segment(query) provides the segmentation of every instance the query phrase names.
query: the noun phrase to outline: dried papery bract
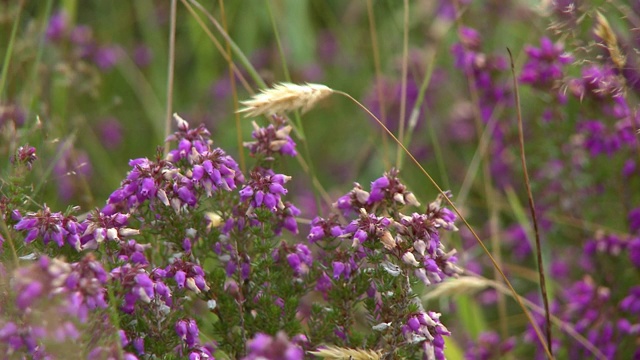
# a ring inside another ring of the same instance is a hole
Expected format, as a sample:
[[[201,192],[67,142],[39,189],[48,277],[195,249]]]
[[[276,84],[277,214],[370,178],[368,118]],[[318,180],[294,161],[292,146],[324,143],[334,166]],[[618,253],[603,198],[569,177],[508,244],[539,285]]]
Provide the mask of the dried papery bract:
[[[335,91],[325,85],[308,83],[301,85],[289,83],[278,83],[271,88],[265,90],[248,100],[241,102],[245,107],[237,112],[244,113],[246,117],[252,117],[262,115],[269,115],[279,113],[284,113],[290,111],[299,110],[303,113],[309,110],[319,101],[325,98]]]
[[[330,346],[314,351],[308,352],[315,356],[319,357],[323,359],[343,359],[366,360],[376,360],[382,358],[382,354],[379,352],[371,350],[354,349],[338,347],[334,346]]]

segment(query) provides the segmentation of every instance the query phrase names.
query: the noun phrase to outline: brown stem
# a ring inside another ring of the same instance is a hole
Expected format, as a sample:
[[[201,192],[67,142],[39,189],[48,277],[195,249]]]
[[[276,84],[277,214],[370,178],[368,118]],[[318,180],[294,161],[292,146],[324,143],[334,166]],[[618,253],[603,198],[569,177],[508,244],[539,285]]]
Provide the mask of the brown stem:
[[[549,304],[546,285],[542,255],[539,229],[537,217],[526,163],[524,143],[523,126],[520,104],[520,100],[517,81],[512,53],[508,47],[507,49],[510,60],[517,114],[519,139],[520,151],[520,155],[528,200],[534,228],[536,248],[537,262],[539,275],[540,289],[543,300],[545,311],[546,330],[547,346],[550,354],[552,355],[552,347],[551,324]]]

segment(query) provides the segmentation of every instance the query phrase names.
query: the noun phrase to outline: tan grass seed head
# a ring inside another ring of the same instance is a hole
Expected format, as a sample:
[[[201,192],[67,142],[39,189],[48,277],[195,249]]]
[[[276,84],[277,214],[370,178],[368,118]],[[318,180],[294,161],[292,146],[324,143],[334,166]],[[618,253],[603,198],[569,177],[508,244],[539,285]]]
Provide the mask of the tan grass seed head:
[[[258,94],[249,99],[240,103],[245,106],[237,112],[244,113],[246,117],[252,117],[262,115],[269,115],[279,113],[284,113],[290,111],[299,110],[303,113],[309,110],[319,101],[325,98],[335,91],[325,85],[309,83],[301,85],[290,83],[279,83],[268,89],[263,90]]]

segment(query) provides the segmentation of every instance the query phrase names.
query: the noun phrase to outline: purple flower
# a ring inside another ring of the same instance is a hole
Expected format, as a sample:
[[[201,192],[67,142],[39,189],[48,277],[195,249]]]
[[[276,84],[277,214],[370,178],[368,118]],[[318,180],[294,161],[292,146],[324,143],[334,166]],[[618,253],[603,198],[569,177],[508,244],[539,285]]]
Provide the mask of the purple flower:
[[[100,135],[100,139],[105,147],[112,150],[117,148],[121,145],[123,138],[123,131],[121,123],[115,118],[111,117],[103,120],[98,124],[98,128]]]
[[[544,90],[551,90],[558,86],[557,82],[563,78],[563,67],[568,64],[573,60],[571,56],[563,52],[563,47],[559,44],[554,44],[547,36],[540,39],[540,48],[529,46],[525,46],[525,51],[529,57],[522,70],[520,80],[524,83],[530,84],[534,87]]]
[[[97,48],[93,55],[93,60],[100,69],[104,71],[112,69],[117,63],[119,61],[121,49],[117,46],[102,46]]]
[[[284,332],[278,332],[278,334],[274,337],[261,333],[256,334],[253,339],[249,340],[247,346],[248,354],[241,360],[302,360],[304,357],[304,350],[289,340]]]
[[[281,174],[275,174],[271,169],[259,169],[251,172],[250,177],[246,185],[240,192],[240,199],[244,202],[248,202],[252,208],[265,207],[275,213],[278,209],[283,210],[285,206],[281,199],[281,195],[285,195],[288,191],[282,186],[292,178]]]
[[[36,149],[26,144],[26,145],[18,147],[15,153],[11,158],[11,163],[17,166],[26,166],[30,171],[33,163],[37,160]]]
[[[45,204],[43,209],[35,213],[28,213],[13,227],[17,230],[28,234],[24,239],[25,243],[29,243],[39,237],[41,237],[45,245],[52,241],[59,247],[63,246],[65,242],[77,250],[81,249],[80,237],[83,233],[85,226],[78,223],[76,218],[70,215],[66,217],[60,213],[52,213]]]
[[[406,324],[402,326],[402,331],[406,339],[410,342],[419,342],[424,352],[426,358],[441,360],[445,360],[444,353],[444,340],[443,336],[448,336],[451,334],[445,326],[439,320],[441,314],[429,311],[427,312],[420,312],[410,316],[407,320]]]
[[[272,124],[265,128],[258,127],[258,125],[253,121],[254,130],[252,133],[252,138],[256,140],[252,142],[245,142],[244,146],[248,148],[253,157],[257,155],[270,159],[275,154],[292,156],[293,157],[297,155],[296,146],[289,134],[292,129],[292,127],[288,125],[286,126],[282,125],[277,128]]]
[[[59,11],[52,15],[49,21],[45,34],[46,39],[54,42],[62,39],[65,34],[67,27],[67,22],[68,22],[66,14],[62,11]]]
[[[153,53],[151,48],[143,44],[138,44],[133,50],[132,58],[137,66],[141,68],[147,67],[153,59]]]
[[[85,151],[72,148],[71,146],[59,146],[60,156],[58,160],[55,164],[53,170],[56,175],[59,196],[66,201],[70,200],[74,196],[76,196],[80,187],[80,183],[90,178],[93,172],[91,162],[88,155]]]

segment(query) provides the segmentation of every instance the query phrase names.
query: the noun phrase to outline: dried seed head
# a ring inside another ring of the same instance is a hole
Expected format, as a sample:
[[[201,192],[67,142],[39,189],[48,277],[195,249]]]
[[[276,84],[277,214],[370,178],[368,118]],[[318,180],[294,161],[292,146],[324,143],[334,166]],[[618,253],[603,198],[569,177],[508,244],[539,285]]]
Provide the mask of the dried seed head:
[[[382,354],[378,351],[358,349],[345,348],[334,346],[327,346],[327,347],[314,351],[308,352],[313,355],[314,355],[323,359],[342,359],[365,360],[376,360],[382,358]]]
[[[237,112],[244,113],[246,117],[252,117],[260,115],[268,115],[301,109],[300,110],[304,113],[314,106],[316,103],[335,91],[324,85],[308,83],[301,85],[289,83],[281,83],[274,85],[271,89],[262,90],[260,94],[255,95],[251,99],[241,102],[245,107]]]
[[[618,45],[617,38],[614,32],[608,22],[606,18],[599,12],[597,12],[597,22],[596,26],[594,30],[595,35],[599,37],[604,41],[612,60],[616,66],[620,69],[624,68],[626,61],[626,57],[622,53]]]

